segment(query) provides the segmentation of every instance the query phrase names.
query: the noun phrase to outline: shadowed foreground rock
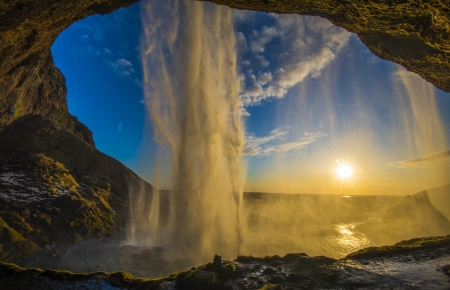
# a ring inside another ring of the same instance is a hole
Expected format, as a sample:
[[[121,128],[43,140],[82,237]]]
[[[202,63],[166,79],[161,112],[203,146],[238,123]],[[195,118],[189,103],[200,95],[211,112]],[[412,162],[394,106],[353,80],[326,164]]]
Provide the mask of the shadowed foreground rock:
[[[128,196],[130,188],[141,189],[151,192],[152,187],[118,161],[100,152],[81,138],[55,122],[39,116],[25,116],[19,118],[4,130],[0,132],[0,191],[0,260],[11,261],[29,253],[54,244],[78,242],[89,236],[107,235],[116,230],[123,231],[129,212],[129,200]]]
[[[194,289],[198,290],[215,289],[262,289],[266,290],[287,289],[448,289],[450,285],[448,261],[450,257],[450,236],[445,237],[427,238],[405,241],[393,246],[365,249],[338,260],[325,257],[309,257],[305,254],[289,254],[283,257],[276,256],[263,258],[242,256],[233,261],[222,261],[219,256],[214,257],[214,262],[185,271],[172,274],[165,278],[155,279],[136,278],[125,272],[106,273],[102,272],[77,274],[66,271],[31,269],[26,270],[13,264],[0,263],[0,284],[8,289],[177,289]]]

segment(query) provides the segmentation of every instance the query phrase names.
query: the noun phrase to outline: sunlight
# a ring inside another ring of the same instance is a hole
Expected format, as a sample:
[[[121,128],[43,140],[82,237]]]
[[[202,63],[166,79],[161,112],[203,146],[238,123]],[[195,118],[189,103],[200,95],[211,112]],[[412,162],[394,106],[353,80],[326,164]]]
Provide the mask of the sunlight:
[[[336,170],[336,174],[341,178],[346,179],[352,176],[353,174],[353,169],[350,165],[344,164],[342,164],[338,166]]]

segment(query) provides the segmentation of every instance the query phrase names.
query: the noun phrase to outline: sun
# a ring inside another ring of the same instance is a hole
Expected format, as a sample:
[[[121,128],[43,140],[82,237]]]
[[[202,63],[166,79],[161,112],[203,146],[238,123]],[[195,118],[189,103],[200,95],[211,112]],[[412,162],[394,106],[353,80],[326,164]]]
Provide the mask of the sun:
[[[352,176],[353,174],[353,169],[350,165],[344,164],[342,164],[338,166],[336,170],[336,173],[340,178],[345,179],[346,179]]]

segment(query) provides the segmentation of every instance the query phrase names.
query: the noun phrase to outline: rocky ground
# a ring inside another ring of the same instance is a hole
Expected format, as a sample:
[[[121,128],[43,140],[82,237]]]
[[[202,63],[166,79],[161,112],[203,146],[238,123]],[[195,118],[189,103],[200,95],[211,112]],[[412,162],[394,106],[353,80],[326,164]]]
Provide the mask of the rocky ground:
[[[118,161],[100,152],[79,136],[50,120],[39,116],[25,116],[18,119],[0,133],[0,196],[0,261],[12,261],[38,250],[55,244],[76,243],[88,237],[109,235],[112,231],[123,231],[129,211],[129,189],[143,189],[151,192],[152,187]]]
[[[77,274],[65,271],[33,269],[24,269],[12,264],[0,263],[0,284],[7,289],[164,289],[319,289],[450,289],[450,236],[442,237],[416,239],[402,242],[393,246],[365,249],[338,260],[322,256],[310,257],[305,254],[289,254],[283,257],[276,256],[261,258],[242,256],[232,261],[222,261],[219,256],[214,257],[213,262],[185,271],[172,274],[165,278],[153,279],[137,278],[125,272],[106,273],[102,272]]]

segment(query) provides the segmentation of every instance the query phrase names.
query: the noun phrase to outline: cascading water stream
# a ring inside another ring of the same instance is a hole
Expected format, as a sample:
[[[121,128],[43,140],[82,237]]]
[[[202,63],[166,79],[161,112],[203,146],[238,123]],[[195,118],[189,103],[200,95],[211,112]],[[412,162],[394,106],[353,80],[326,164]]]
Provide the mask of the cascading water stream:
[[[144,34],[141,40],[141,55],[144,73],[146,101],[151,119],[154,125],[154,137],[160,144],[160,152],[166,152],[169,146],[170,166],[169,191],[134,192],[131,200],[132,216],[130,239],[133,244],[162,245],[177,255],[195,262],[209,261],[215,253],[231,258],[238,254],[241,243],[240,220],[243,180],[241,169],[241,155],[244,137],[238,99],[239,83],[236,68],[236,54],[231,9],[211,4],[189,1],[148,1],[142,4],[142,14]],[[168,161],[160,160],[162,164]]]

